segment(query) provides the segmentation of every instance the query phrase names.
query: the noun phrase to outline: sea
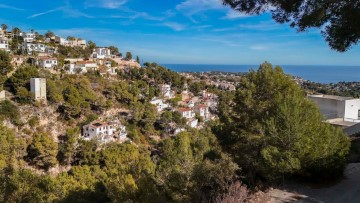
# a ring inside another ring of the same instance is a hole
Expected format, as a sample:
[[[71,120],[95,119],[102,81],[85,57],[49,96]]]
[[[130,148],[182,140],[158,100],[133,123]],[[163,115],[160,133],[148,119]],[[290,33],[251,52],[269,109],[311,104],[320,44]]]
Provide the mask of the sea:
[[[360,82],[360,66],[337,66],[315,65],[280,65],[283,69],[285,73],[295,76],[298,76],[306,80],[325,84],[343,82]],[[165,67],[178,72],[206,72],[211,71],[236,72],[247,72],[251,69],[256,70],[260,65],[222,65],[190,64],[161,64]]]

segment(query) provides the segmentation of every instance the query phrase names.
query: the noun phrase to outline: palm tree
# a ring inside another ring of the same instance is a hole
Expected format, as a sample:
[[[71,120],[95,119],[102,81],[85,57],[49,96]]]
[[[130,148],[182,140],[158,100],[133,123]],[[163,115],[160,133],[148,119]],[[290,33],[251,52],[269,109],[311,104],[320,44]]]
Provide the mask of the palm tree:
[[[13,34],[18,35],[19,35],[21,31],[18,27],[14,27],[16,28],[12,28],[14,29],[12,30]]]
[[[6,24],[2,24],[1,26],[2,30],[6,31],[8,27]]]

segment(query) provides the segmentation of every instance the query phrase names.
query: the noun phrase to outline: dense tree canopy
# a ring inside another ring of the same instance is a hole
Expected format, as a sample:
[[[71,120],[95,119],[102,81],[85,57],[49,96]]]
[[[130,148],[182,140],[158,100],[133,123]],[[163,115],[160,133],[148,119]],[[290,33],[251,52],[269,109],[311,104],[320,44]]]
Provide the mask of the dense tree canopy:
[[[13,70],[13,68],[11,64],[11,59],[10,54],[3,50],[0,50],[0,75],[4,76],[9,73],[9,72]]]
[[[53,140],[47,133],[40,132],[35,134],[31,143],[27,148],[27,158],[31,164],[33,164],[38,167],[47,170],[57,164],[56,156],[58,151],[58,147],[56,143]]]
[[[126,52],[125,60],[126,59],[127,60],[131,60],[132,58],[132,53],[130,52]]]
[[[221,97],[220,114],[221,126],[217,133],[225,150],[231,153],[239,165],[248,173],[248,177],[255,177],[259,175],[268,179],[276,178],[280,175],[298,175],[318,177],[328,177],[341,174],[346,161],[346,156],[349,150],[349,139],[337,128],[322,122],[322,117],[319,110],[314,103],[306,99],[304,92],[290,77],[284,74],[280,67],[272,68],[271,64],[263,63],[257,71],[251,71],[240,83],[235,95],[228,95]]]
[[[319,0],[293,0],[289,1],[279,0],[223,0],[224,4],[230,5],[233,9],[250,14],[260,14],[269,11],[271,12],[273,19],[280,23],[290,23],[290,27],[295,27],[299,31],[303,31],[313,27],[320,28],[324,27],[322,33],[331,48],[341,52],[347,51],[352,45],[356,45],[359,41],[360,37],[360,10],[360,0],[339,0],[335,1]]]

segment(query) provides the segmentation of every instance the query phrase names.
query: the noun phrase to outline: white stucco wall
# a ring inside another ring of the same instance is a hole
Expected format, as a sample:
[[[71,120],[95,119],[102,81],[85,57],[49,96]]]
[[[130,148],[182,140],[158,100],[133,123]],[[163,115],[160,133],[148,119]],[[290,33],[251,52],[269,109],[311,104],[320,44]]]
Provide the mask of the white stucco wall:
[[[355,121],[355,122],[359,120],[359,115],[360,103],[360,99],[355,99],[351,100],[346,100],[345,103],[345,112],[344,119],[347,121]]]
[[[37,100],[42,100],[40,99],[46,100],[46,79],[42,78],[31,78],[30,81],[31,92],[34,94],[34,99]]]
[[[360,99],[356,99],[341,97],[332,96],[326,95],[327,96],[319,95],[311,95],[307,98],[315,102],[319,107],[321,112],[326,118],[327,119],[342,118],[346,121],[359,122]]]
[[[321,112],[326,118],[327,119],[340,118],[344,118],[345,110],[345,101],[320,97],[313,96],[309,96],[308,98],[316,103],[319,107]]]

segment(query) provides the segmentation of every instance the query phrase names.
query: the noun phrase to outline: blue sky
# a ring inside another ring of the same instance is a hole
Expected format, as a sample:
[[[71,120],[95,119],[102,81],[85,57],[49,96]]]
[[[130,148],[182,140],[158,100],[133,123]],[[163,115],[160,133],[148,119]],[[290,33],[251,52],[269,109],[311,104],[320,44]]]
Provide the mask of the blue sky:
[[[0,0],[0,23],[19,27],[26,31],[33,29],[41,33],[50,30],[64,37],[71,35],[94,41],[99,45],[103,46],[116,45],[122,52],[131,51],[134,55],[138,55],[144,61],[154,61],[160,63],[223,64],[259,64],[264,61],[268,61],[274,64],[291,65],[360,65],[360,46],[355,46],[349,51],[345,53],[339,53],[330,49],[320,34],[319,30],[310,30],[305,33],[298,33],[285,24],[281,25],[274,22],[268,13],[261,16],[248,16],[237,13],[226,7],[218,0],[159,0],[155,1],[143,0],[55,0],[51,1],[39,0]]]

